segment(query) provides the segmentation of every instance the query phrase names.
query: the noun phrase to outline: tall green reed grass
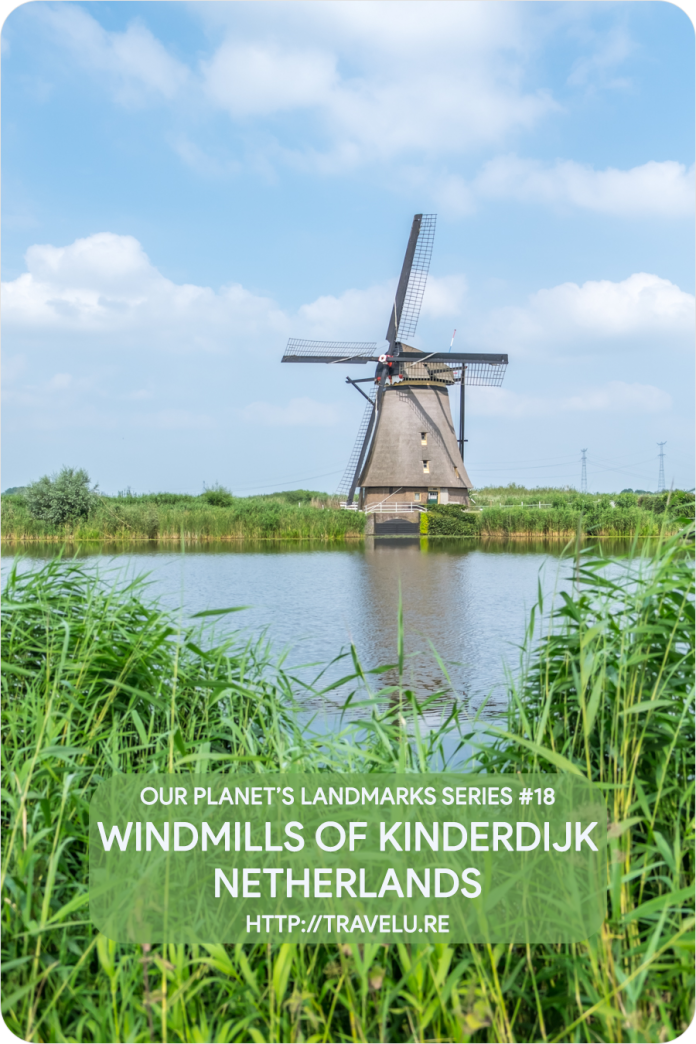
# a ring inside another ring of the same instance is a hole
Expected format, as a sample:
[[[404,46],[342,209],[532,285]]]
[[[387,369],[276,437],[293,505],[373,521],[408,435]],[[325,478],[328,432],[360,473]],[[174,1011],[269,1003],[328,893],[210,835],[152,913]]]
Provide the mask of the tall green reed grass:
[[[558,771],[581,774],[605,791],[609,825],[608,918],[599,937],[573,947],[535,947],[532,978],[540,1039],[658,1041],[673,1039],[687,1026],[693,1014],[694,878],[694,635],[693,558],[682,535],[658,544],[653,558],[638,557],[609,562],[595,551],[576,553],[573,593],[562,593],[541,640],[535,640],[535,617],[545,609],[541,588],[528,628],[521,683],[512,686],[507,729],[487,725],[495,740],[478,752],[482,769],[491,772]]]
[[[20,494],[2,497],[3,541],[55,540],[60,541],[117,541],[128,542],[146,540],[171,541],[187,540],[258,539],[267,540],[292,539],[339,540],[361,538],[364,528],[364,516],[360,513],[340,510],[336,502],[331,506],[314,506],[304,499],[294,503],[266,498],[236,498],[230,506],[223,507],[210,504],[199,498],[189,498],[174,502],[143,498],[101,498],[87,520],[77,520],[60,527],[52,526],[31,517]]]
[[[6,584],[3,619],[3,885],[3,1014],[12,1031],[31,1041],[652,1041],[672,1039],[687,1025],[693,1004],[693,916],[693,583],[690,556],[681,539],[658,545],[654,558],[616,565],[586,553],[569,562],[577,587],[548,618],[541,597],[528,629],[521,680],[512,684],[509,721],[471,724],[453,712],[437,731],[423,728],[423,705],[403,684],[406,657],[401,626],[395,664],[365,671],[354,648],[344,658],[346,676],[323,691],[321,671],[311,689],[315,693],[349,685],[370,716],[326,737],[299,723],[295,712],[305,690],[263,639],[246,644],[211,630],[226,614],[187,624],[154,604],[142,583],[106,584],[74,562],[56,560],[31,573],[14,570]],[[526,770],[576,772],[594,780],[606,793],[612,845],[607,881],[610,915],[600,935],[572,946],[437,945],[121,946],[97,934],[88,920],[86,864],[89,797],[100,780],[118,772],[248,770],[415,772],[445,767],[444,740],[454,731],[461,743],[476,744],[478,768],[491,772]],[[397,684],[379,687],[386,671],[397,671]],[[540,616],[547,633],[538,638]]]
[[[597,503],[579,505],[569,504],[540,508],[533,506],[484,506],[480,512],[462,512],[456,505],[437,505],[429,509],[427,515],[427,536],[462,536],[483,538],[518,537],[542,537],[548,539],[562,539],[579,532],[588,537],[655,537],[665,530],[673,532],[678,531],[679,523],[670,516],[667,521],[652,511],[636,506],[614,508]]]

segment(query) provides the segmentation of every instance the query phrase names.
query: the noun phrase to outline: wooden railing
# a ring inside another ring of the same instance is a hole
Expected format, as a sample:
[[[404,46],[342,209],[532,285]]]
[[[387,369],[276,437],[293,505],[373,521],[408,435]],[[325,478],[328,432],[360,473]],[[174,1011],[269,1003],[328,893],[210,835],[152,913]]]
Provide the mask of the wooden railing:
[[[410,514],[416,512],[422,512],[426,510],[426,505],[414,502],[388,502],[369,504],[363,509],[366,514]],[[347,510],[359,510],[357,504],[349,505],[345,502],[341,502],[340,507]]]

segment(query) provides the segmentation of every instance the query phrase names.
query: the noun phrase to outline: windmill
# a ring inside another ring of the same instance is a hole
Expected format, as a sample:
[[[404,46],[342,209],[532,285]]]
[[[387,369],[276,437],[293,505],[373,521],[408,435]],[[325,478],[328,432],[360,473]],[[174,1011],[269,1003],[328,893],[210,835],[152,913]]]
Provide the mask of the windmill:
[[[339,492],[347,494],[347,506],[352,506],[356,488],[360,489],[359,506],[367,511],[393,514],[416,512],[424,502],[468,504],[471,483],[463,462],[464,451],[465,389],[467,385],[501,386],[508,360],[507,354],[424,352],[406,343],[415,334],[428,274],[436,224],[435,214],[416,214],[413,222],[386,334],[387,350],[379,354],[377,343],[289,340],[282,363],[322,363],[330,365],[377,364],[374,378],[345,378],[367,401],[365,412]],[[449,387],[459,385],[459,438],[455,434],[449,402]]]

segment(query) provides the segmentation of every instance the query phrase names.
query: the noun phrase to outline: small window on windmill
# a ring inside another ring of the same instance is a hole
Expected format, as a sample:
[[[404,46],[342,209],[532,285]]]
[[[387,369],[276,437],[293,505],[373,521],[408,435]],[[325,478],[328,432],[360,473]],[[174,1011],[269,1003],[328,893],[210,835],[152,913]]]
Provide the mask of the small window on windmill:
[[[429,490],[428,492],[427,499],[428,503],[438,503],[438,490]]]
[[[425,473],[429,473],[429,460],[423,460],[423,472]]]
[[[421,432],[421,444],[423,445],[427,445],[427,432]]]
[[[454,470],[456,479],[457,478],[459,478],[459,474],[458,469],[455,465]]]
[[[415,492],[414,495],[414,501],[416,502],[420,502],[421,498],[421,493],[419,492]]]

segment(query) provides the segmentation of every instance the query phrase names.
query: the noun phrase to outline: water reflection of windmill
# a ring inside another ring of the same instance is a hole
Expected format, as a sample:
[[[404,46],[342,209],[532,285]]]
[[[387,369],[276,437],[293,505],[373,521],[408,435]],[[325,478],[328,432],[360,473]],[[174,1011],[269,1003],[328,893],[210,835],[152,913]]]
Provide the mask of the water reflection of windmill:
[[[387,351],[378,356],[376,343],[289,340],[282,362],[297,362],[356,365],[377,362],[375,378],[347,379],[369,402],[339,492],[347,494],[347,504],[352,504],[356,488],[360,489],[359,506],[387,518],[401,515],[408,530],[418,508],[425,502],[468,504],[471,482],[463,464],[465,401],[465,385],[501,386],[508,360],[507,354],[424,352],[406,343],[415,333],[428,274],[437,215],[415,215],[386,335]],[[458,384],[460,391],[459,440],[455,434],[448,394],[449,387]],[[369,392],[362,389],[359,384],[370,384]]]

